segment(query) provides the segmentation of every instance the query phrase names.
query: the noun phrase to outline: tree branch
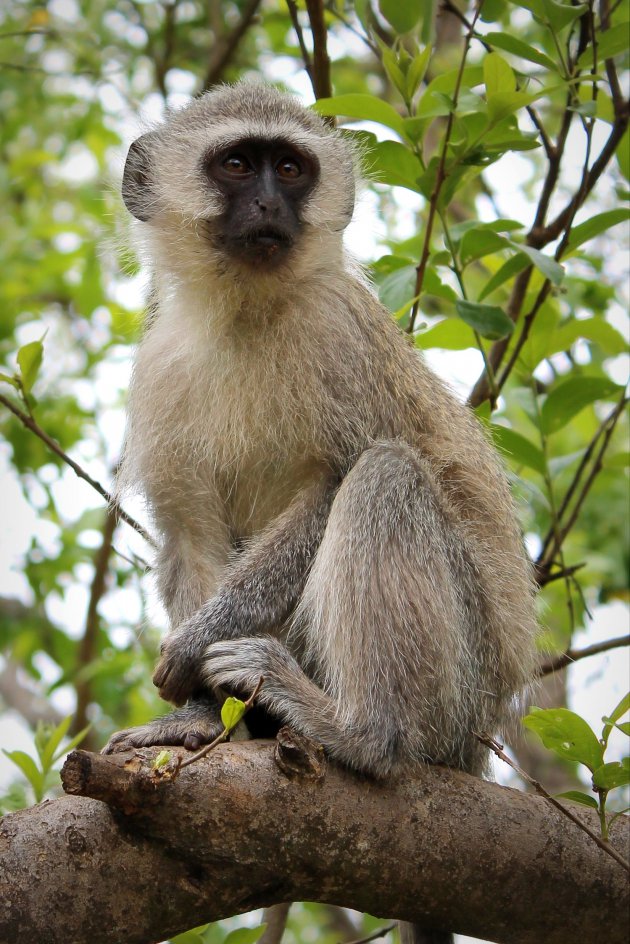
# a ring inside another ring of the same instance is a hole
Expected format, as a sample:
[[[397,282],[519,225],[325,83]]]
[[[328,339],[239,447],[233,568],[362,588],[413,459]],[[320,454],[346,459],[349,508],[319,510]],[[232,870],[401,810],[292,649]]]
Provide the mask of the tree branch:
[[[202,91],[207,91],[223,79],[223,73],[232,60],[241,41],[251,24],[261,4],[261,0],[249,0],[241,16],[239,23],[231,33],[210,64],[202,85]]]
[[[539,666],[536,674],[540,677],[559,671],[571,664],[577,661],[618,648],[630,645],[630,635],[618,637],[580,649],[574,649],[570,648],[546,661]]]
[[[327,29],[325,21],[323,0],[305,0],[313,41],[312,75],[311,79],[315,96],[318,99],[332,96],[331,65],[327,50]]]
[[[58,443],[54,440],[39,426],[35,420],[0,393],[0,403],[6,407],[23,425],[41,439],[49,449],[74,471],[77,476],[85,481],[103,497],[106,502],[114,508],[118,519],[123,521],[129,525],[147,541],[151,546],[155,548],[155,541],[143,527],[123,509],[114,497],[98,481],[94,479],[60,447]]]
[[[209,921],[289,900],[323,901],[511,944],[599,944],[604,925],[608,944],[625,944],[629,930],[625,873],[579,829],[573,830],[545,800],[441,767],[422,767],[414,778],[381,784],[328,765],[323,779],[283,774],[275,764],[273,744],[257,741],[223,745],[172,780],[172,763],[156,772],[143,758],[155,758],[158,749],[108,757],[75,750],[68,758],[62,776],[66,790],[75,795],[5,817],[0,829],[5,907],[0,914],[0,939],[7,944],[39,939],[49,944],[147,944]],[[621,816],[613,825],[613,844],[621,849],[628,838],[628,824]],[[595,816],[586,809],[578,815],[594,826]],[[108,806],[84,796],[108,798]]]
[[[75,684],[77,703],[71,733],[76,734],[88,725],[87,709],[92,699],[92,688],[89,680],[82,671],[95,659],[98,653],[98,633],[99,627],[98,606],[106,590],[106,581],[110,559],[113,549],[112,543],[117,523],[117,513],[110,504],[106,512],[101,530],[102,538],[101,545],[94,556],[94,569],[86,618],[84,632],[78,646],[77,657],[77,678]],[[95,746],[92,742],[92,732],[89,731],[83,743],[84,749],[90,749]]]

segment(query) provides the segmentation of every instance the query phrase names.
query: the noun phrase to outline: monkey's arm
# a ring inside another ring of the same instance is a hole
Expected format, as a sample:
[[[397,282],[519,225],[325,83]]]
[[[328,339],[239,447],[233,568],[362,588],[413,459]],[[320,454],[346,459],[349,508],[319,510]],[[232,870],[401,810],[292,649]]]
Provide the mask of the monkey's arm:
[[[216,594],[191,617],[179,626],[165,639],[153,679],[163,698],[176,704],[182,704],[200,686],[203,657],[208,645],[216,641],[261,634],[283,623],[295,607],[303,590],[309,566],[321,541],[338,482],[333,476],[328,476],[303,489],[293,500],[285,511],[238,556]]]

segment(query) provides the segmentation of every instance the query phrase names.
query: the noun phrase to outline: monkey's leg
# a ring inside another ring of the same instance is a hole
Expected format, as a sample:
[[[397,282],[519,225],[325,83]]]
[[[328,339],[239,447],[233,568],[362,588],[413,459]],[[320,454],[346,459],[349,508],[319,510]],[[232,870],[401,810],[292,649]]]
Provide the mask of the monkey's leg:
[[[201,671],[205,649],[214,641],[269,631],[284,623],[295,607],[303,590],[309,566],[322,538],[337,484],[333,477],[323,477],[299,493],[284,512],[260,535],[246,547],[228,570],[222,583],[213,597],[192,616],[169,634],[162,646],[162,656],[153,677],[162,697],[177,704],[183,703],[202,683]]]
[[[252,690],[261,675],[266,679],[258,699],[263,708],[322,743],[330,756],[355,769],[380,776],[424,760],[470,767],[471,707],[479,687],[475,633],[482,631],[476,610],[474,568],[468,559],[464,540],[449,517],[436,482],[418,455],[405,444],[391,443],[368,448],[344,480],[334,500],[320,546],[314,558],[298,609],[297,622],[305,647],[305,661],[313,682],[279,639],[263,636],[218,641],[206,649],[204,676],[208,684]]]
[[[107,754],[154,745],[180,745],[190,750],[196,750],[204,744],[213,740],[223,729],[220,714],[220,708],[216,700],[211,697],[199,696],[185,706],[146,724],[114,733],[101,752]]]

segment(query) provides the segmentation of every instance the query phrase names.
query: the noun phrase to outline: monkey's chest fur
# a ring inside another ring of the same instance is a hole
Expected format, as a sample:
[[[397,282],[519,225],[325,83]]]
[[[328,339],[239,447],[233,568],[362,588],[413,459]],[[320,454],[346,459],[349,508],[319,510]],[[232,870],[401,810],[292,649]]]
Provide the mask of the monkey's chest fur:
[[[215,325],[206,317],[176,317],[173,311],[162,312],[140,344],[131,388],[123,480],[142,489],[156,513],[177,519],[180,527],[195,529],[199,518],[221,518],[237,538],[256,533],[283,510],[299,489],[339,459],[341,442],[346,453],[362,450],[369,436],[365,390],[353,381],[353,371],[338,370],[345,365],[336,343],[320,331],[316,337],[299,330],[299,313],[283,314],[261,328]]]

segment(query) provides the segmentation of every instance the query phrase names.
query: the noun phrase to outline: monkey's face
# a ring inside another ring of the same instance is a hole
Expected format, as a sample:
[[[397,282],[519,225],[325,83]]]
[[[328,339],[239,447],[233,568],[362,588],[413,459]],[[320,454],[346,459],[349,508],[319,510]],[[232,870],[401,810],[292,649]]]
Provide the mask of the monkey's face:
[[[316,157],[282,139],[270,140],[247,138],[204,158],[203,166],[209,185],[219,191],[224,209],[219,217],[209,221],[209,235],[215,246],[240,261],[256,266],[275,266],[286,258],[298,239],[303,223],[302,211],[319,177],[319,164]]]
[[[256,290],[286,289],[287,280],[309,271],[324,270],[341,259],[341,235],[352,216],[355,190],[353,154],[346,141],[319,118],[286,95],[260,83],[244,82],[207,93],[177,112],[170,112],[164,124],[138,138],[130,147],[122,180],[122,196],[129,211],[146,226],[142,233],[158,269],[174,272],[187,281],[227,274],[232,285],[255,284],[247,275],[256,273]]]

